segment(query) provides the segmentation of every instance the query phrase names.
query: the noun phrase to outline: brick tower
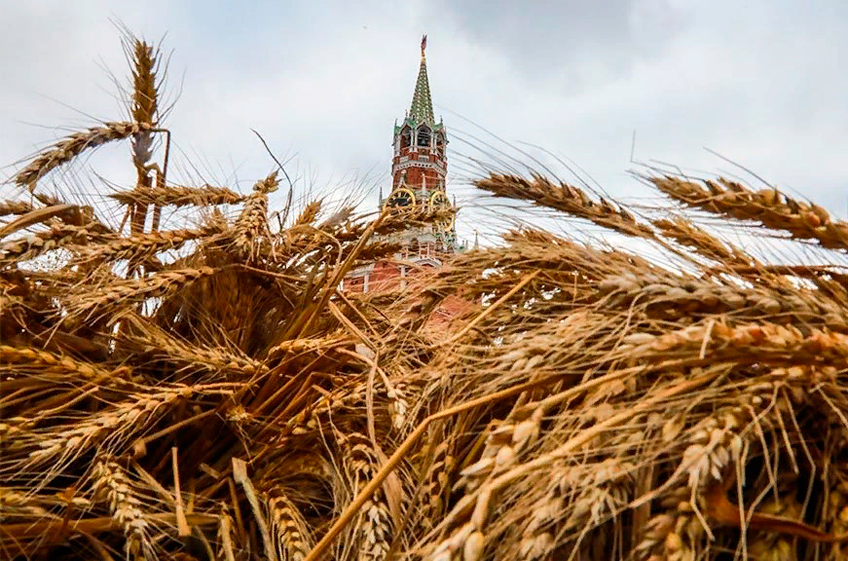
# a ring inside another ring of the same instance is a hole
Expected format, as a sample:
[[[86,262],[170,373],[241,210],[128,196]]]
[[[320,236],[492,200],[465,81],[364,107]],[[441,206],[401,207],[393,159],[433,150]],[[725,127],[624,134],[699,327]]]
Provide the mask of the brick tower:
[[[441,119],[435,122],[427,70],[425,52],[427,39],[426,35],[422,38],[420,66],[410,108],[401,123],[395,122],[393,138],[392,185],[390,193],[384,199],[380,190],[380,208],[401,214],[419,211],[439,211],[439,219],[425,225],[411,225],[403,231],[392,235],[390,239],[402,244],[402,250],[393,261],[376,262],[351,272],[344,280],[343,289],[357,292],[368,292],[396,287],[399,282],[401,288],[405,287],[407,278],[414,269],[425,267],[440,267],[445,256],[458,251],[455,226],[455,210],[446,191],[445,181],[447,172],[447,131]]]

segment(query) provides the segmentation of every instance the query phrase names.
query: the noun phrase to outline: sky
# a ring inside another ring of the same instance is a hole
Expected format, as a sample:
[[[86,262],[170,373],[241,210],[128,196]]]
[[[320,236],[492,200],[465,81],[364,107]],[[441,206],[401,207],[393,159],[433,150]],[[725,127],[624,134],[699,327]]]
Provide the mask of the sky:
[[[788,1],[576,0],[514,2],[503,0],[318,1],[286,2],[43,0],[28,2],[0,0],[0,179],[11,176],[25,157],[69,131],[123,116],[112,76],[126,83],[128,73],[115,20],[137,35],[161,44],[170,57],[166,97],[177,101],[165,124],[174,134],[175,181],[221,184],[243,192],[275,166],[251,128],[259,132],[296,181],[297,193],[355,194],[366,210],[376,206],[378,188],[388,189],[393,125],[409,106],[418,70],[420,34],[428,33],[427,62],[435,112],[444,118],[450,141],[448,188],[468,210],[458,219],[459,236],[470,237],[484,219],[474,209],[481,198],[466,182],[475,172],[471,159],[501,150],[529,164],[528,144],[573,164],[615,199],[655,197],[628,174],[635,160],[668,162],[688,171],[714,174],[743,172],[709,151],[721,154],[789,193],[814,200],[844,219],[847,213],[848,91],[848,2],[841,0]],[[80,163],[128,183],[128,145],[100,149]],[[570,180],[563,165],[554,171]],[[92,194],[104,188],[91,181]]]

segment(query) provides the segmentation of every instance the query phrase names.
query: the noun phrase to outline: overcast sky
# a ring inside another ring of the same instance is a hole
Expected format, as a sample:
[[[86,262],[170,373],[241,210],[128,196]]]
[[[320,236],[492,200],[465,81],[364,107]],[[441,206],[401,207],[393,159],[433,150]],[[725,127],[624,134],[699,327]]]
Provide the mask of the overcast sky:
[[[39,0],[28,2],[0,0],[0,165],[2,178],[15,171],[14,163],[64,132],[57,127],[80,127],[122,116],[107,70],[127,79],[118,30],[109,19],[119,19],[137,34],[158,42],[166,33],[164,48],[172,51],[168,95],[181,95],[168,120],[184,171],[191,161],[197,176],[245,191],[274,166],[250,128],[260,131],[276,155],[290,157],[303,186],[307,172],[315,189],[349,188],[358,180],[367,205],[375,205],[378,185],[388,186],[393,122],[408,108],[418,68],[420,35],[427,32],[429,78],[437,116],[443,116],[456,153],[449,164],[466,176],[463,157],[475,153],[459,139],[483,135],[478,126],[510,143],[531,142],[576,163],[614,197],[644,194],[628,174],[634,129],[637,159],[668,161],[688,170],[739,171],[704,150],[710,148],[735,160],[784,189],[814,199],[842,217],[846,216],[846,157],[848,153],[848,3],[844,0],[797,1],[567,0],[544,2],[426,0],[399,2],[284,2]],[[128,149],[124,146],[92,155],[84,164],[108,167]],[[447,185],[465,201],[474,194],[457,181]],[[467,236],[475,225],[466,223],[460,230]]]

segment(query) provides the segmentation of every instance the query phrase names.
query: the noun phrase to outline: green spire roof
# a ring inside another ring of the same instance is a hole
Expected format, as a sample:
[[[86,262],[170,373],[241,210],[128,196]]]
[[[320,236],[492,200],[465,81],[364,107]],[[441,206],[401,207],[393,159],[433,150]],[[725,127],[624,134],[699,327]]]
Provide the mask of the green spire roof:
[[[435,120],[433,110],[426,65],[425,50],[426,46],[427,36],[424,34],[421,44],[421,59],[419,72],[412,101],[410,113],[410,117],[418,123],[424,123],[435,124]]]

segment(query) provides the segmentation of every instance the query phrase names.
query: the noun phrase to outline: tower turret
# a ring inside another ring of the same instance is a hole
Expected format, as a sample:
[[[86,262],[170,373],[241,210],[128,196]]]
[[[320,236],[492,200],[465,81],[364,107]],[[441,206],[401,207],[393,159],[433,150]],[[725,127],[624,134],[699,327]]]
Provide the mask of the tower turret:
[[[441,119],[437,123],[434,115],[425,55],[427,38],[425,34],[422,39],[420,65],[411,103],[400,123],[396,120],[393,133],[392,188],[384,199],[381,186],[379,195],[380,207],[402,214],[406,212],[436,212],[435,219],[423,226],[419,221],[402,231],[387,236],[393,241],[400,242],[404,249],[392,259],[381,260],[358,268],[347,275],[343,284],[345,289],[356,292],[378,291],[397,286],[404,288],[413,271],[423,267],[440,267],[446,255],[457,251],[454,217],[455,211],[446,191],[445,180],[447,172],[447,132]]]
[[[448,142],[446,129],[441,119],[437,123],[434,115],[425,54],[427,38],[424,34],[421,43],[421,54],[419,70],[410,106],[400,124],[395,123],[393,139],[392,189],[383,204],[396,209],[441,210],[451,210],[451,204],[446,192],[447,157],[446,152]],[[454,251],[455,231],[453,218],[437,220],[429,232],[417,228],[404,234],[403,239],[411,245],[413,240],[429,254]],[[409,247],[413,252],[420,249]]]

